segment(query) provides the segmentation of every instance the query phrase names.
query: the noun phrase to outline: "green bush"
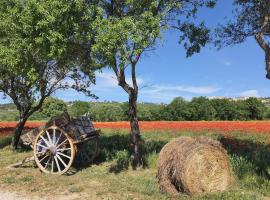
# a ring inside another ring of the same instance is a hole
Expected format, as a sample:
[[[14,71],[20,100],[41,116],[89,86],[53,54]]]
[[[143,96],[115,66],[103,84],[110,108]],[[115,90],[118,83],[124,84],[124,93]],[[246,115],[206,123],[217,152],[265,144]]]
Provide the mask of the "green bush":
[[[46,120],[61,114],[66,111],[67,111],[67,104],[63,101],[56,98],[48,97],[44,102],[42,107],[40,111],[33,114],[30,118],[30,120]]]
[[[173,99],[171,103],[167,104],[141,103],[137,103],[137,116],[140,121],[158,121],[162,120],[173,121],[187,121],[185,120],[194,121],[203,120],[207,121],[214,120],[253,120],[270,119],[270,108],[265,99],[263,104],[262,100],[255,98],[249,98],[244,100],[222,99],[209,99],[205,97],[199,97],[193,98],[190,102],[180,97]],[[46,120],[63,112],[68,110],[68,111],[72,117],[76,117],[89,113],[93,121],[129,121],[129,109],[128,102],[123,103],[115,102],[88,102],[78,101],[66,103],[61,100],[53,98],[48,98],[45,102],[41,110],[33,115],[29,120]],[[0,121],[18,121],[18,113],[15,106],[12,104],[6,104],[4,105],[0,105],[1,112],[0,113]]]
[[[76,101],[74,102],[68,107],[68,111],[69,113],[72,117],[76,117],[81,116],[89,112],[90,112],[90,104],[87,102],[80,101]]]

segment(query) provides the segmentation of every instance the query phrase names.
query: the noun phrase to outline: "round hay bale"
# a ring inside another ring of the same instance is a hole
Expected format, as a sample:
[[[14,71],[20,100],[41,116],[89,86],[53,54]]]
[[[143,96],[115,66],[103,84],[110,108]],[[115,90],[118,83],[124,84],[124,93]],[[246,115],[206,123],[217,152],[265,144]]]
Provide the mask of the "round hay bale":
[[[234,184],[234,178],[230,168],[228,157],[226,152],[219,142],[203,137],[196,138],[186,137],[181,137],[173,140],[164,146],[160,153],[158,161],[158,171],[157,176],[159,184],[160,190],[169,194],[176,195],[180,192],[193,196],[201,195],[206,193],[222,191],[226,190]]]

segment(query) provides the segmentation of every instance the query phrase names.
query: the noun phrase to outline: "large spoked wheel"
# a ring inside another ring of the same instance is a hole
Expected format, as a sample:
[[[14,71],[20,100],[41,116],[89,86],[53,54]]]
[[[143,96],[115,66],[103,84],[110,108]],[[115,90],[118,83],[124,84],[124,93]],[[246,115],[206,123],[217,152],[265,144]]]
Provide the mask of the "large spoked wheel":
[[[56,174],[60,175],[66,173],[69,169],[74,161],[75,153],[75,149],[72,141],[69,137],[64,131],[59,128],[55,126],[52,126],[40,132],[37,137],[34,144],[34,155],[37,166],[45,173],[52,174]]]

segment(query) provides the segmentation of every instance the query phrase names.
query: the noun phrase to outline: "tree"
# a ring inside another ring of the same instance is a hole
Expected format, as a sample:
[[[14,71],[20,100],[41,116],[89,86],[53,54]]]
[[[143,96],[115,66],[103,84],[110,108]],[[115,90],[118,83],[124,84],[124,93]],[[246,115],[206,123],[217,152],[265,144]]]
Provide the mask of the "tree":
[[[249,115],[249,113],[247,105],[244,100],[236,100],[234,103],[236,107],[236,120],[250,120]]]
[[[30,118],[31,119],[36,119],[40,120],[49,119],[51,118],[59,115],[66,111],[67,111],[67,107],[66,103],[62,100],[56,98],[50,97],[49,97],[45,99],[41,109],[37,112],[33,114]]]
[[[90,113],[93,120],[98,121],[122,121],[126,120],[125,111],[126,110],[122,103],[110,102],[104,103],[106,102],[101,102],[99,103],[91,103],[90,105],[91,111]]]
[[[210,101],[210,100],[205,97],[196,97],[192,99],[192,100],[189,104],[190,120],[194,120],[196,121],[201,120],[205,120],[209,121],[210,120],[214,120],[215,114],[215,110]]]
[[[188,119],[189,117],[188,102],[181,97],[178,97],[174,99],[173,100],[166,108],[167,112],[171,115],[169,119],[166,120],[176,121],[180,121]]]
[[[0,0],[0,91],[11,98],[19,112],[19,121],[12,142],[12,146],[16,148],[22,131],[27,120],[30,116],[41,108],[44,100],[57,90],[71,88],[84,93],[90,96],[93,96],[88,89],[89,85],[95,80],[92,71],[94,67],[88,57],[89,52],[83,50],[91,44],[89,31],[91,31],[91,15],[95,16],[96,12],[91,10],[83,0],[72,1],[64,0]],[[87,34],[87,43],[84,43]]]
[[[234,20],[229,21],[227,24],[222,26],[217,29],[217,35],[216,45],[219,47],[238,44],[245,42],[247,38],[253,37],[264,52],[265,54],[266,78],[270,79],[270,42],[269,38],[270,34],[270,0],[234,0],[234,7],[235,5],[234,14]]]
[[[233,100],[229,99],[212,99],[211,102],[212,105],[215,110],[215,120],[234,120],[236,117],[237,112],[235,102]]]
[[[77,101],[73,102],[71,106],[69,108],[69,112],[71,115],[72,116],[76,117],[81,116],[89,112],[90,106],[91,105],[87,102],[80,101]]]
[[[248,113],[249,113],[248,115],[249,119],[254,120],[261,120],[263,117],[264,106],[261,100],[258,99],[253,97],[251,97],[247,99],[243,102],[246,104]]]
[[[104,14],[96,22],[96,34],[95,43],[91,51],[98,63],[101,63],[112,69],[120,87],[128,94],[129,102],[129,117],[131,129],[131,146],[133,147],[132,164],[134,169],[142,166],[142,143],[137,115],[137,103],[139,88],[137,81],[136,67],[143,54],[154,49],[162,37],[162,33],[171,28],[180,31],[180,38],[179,43],[183,42],[187,52],[187,57],[200,51],[201,47],[205,45],[209,40],[209,32],[204,23],[194,24],[193,21],[199,7],[205,6],[214,7],[214,1],[194,0],[195,1],[183,0],[184,1],[174,0],[110,0],[108,1],[101,1],[100,8],[100,12]],[[131,83],[127,83],[127,72],[131,74]]]

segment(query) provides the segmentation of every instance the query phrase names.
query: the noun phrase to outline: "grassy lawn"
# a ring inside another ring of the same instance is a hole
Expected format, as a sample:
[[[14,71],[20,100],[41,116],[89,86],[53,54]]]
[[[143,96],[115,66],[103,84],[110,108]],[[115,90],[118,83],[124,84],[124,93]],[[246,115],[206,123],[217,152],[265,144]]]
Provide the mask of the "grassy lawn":
[[[9,147],[10,137],[0,138],[0,188],[7,190],[20,192],[29,196],[44,197],[70,196],[75,199],[162,199],[192,199],[184,195],[180,195],[177,197],[171,197],[159,192],[156,177],[156,170],[158,153],[164,145],[174,137],[183,136],[194,136],[203,135],[220,140],[228,151],[230,160],[238,185],[231,191],[194,198],[195,199],[266,199],[270,196],[270,148],[268,144],[269,137],[261,135],[233,133],[227,134],[225,138],[220,133],[210,132],[195,133],[189,132],[146,132],[142,134],[145,141],[145,169],[134,171],[130,168],[128,161],[129,155],[128,144],[129,138],[128,131],[120,130],[103,130],[100,140],[101,151],[96,163],[90,167],[82,169],[72,169],[73,175],[56,176],[46,175],[33,166],[11,170],[5,167],[9,165],[21,160],[27,156],[32,155],[32,151],[22,150],[18,152],[13,152]]]

